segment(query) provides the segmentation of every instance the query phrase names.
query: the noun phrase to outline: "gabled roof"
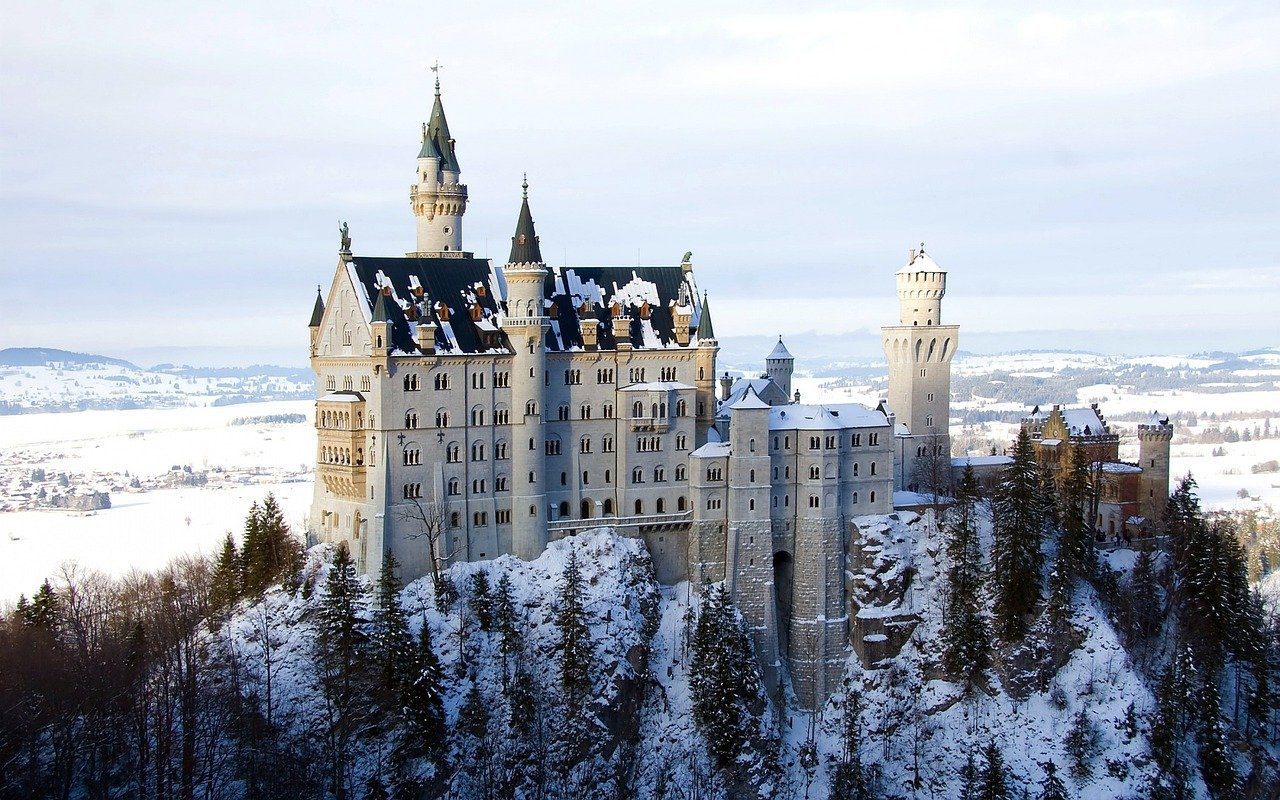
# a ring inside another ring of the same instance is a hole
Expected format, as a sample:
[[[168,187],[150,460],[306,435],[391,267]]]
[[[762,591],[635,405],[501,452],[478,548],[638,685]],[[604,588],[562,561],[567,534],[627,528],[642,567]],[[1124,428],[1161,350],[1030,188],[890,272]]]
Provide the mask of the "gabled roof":
[[[539,263],[543,261],[528,202],[527,179],[523,184],[523,198],[508,260],[509,264]]]
[[[372,310],[372,322],[389,322],[386,299],[386,295],[380,289],[377,293],[377,297]]]
[[[1094,408],[1068,408],[1061,410],[1063,420],[1072,436],[1088,435],[1093,436],[1101,436],[1107,433],[1106,426]]]
[[[309,324],[309,327],[315,328],[320,326],[323,320],[324,306],[320,291],[320,287],[317,285],[317,293],[315,302]]]
[[[838,430],[855,428],[888,427],[888,420],[882,412],[856,404],[822,405],[793,403],[787,405],[773,406],[771,411],[770,430]]]
[[[742,397],[729,406],[731,411],[740,410],[752,410],[767,409],[771,408],[770,404],[765,402],[756,394],[754,390],[748,387],[747,391],[743,393]]]
[[[766,358],[768,360],[787,359],[794,360],[794,358],[787,349],[784,344],[781,336],[779,336],[778,342],[770,353]]]

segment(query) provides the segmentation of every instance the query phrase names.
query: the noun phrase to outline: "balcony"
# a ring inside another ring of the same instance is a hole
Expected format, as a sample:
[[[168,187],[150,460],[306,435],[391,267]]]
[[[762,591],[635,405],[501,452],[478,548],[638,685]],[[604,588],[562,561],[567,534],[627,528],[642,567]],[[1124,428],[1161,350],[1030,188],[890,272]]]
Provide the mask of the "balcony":
[[[629,420],[630,430],[634,431],[653,432],[666,432],[671,428],[671,423],[670,419],[663,417],[631,417]]]
[[[584,519],[561,519],[548,522],[548,532],[555,533],[571,534],[585,530],[602,527],[631,528],[647,528],[657,526],[686,526],[692,521],[692,511],[626,516],[606,516]]]

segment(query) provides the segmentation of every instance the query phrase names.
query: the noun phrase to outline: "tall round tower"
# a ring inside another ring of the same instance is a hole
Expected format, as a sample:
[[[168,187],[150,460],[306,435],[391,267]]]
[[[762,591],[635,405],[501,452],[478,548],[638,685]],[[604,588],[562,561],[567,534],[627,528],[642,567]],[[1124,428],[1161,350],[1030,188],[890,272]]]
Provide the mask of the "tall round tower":
[[[794,358],[787,349],[780,335],[775,347],[766,358],[766,374],[782,391],[790,402],[792,395],[791,385],[794,367]]]
[[[908,263],[897,272],[896,281],[900,310],[899,324],[882,328],[882,341],[889,368],[889,405],[898,422],[907,426],[910,433],[896,437],[895,488],[932,489],[924,484],[950,475],[950,368],[958,343],[958,326],[941,325],[941,307],[946,288],[946,273],[925,252],[922,244],[919,250],[910,249]],[[921,472],[930,472],[930,480],[922,480]]]
[[[1138,426],[1139,460],[1142,470],[1140,503],[1141,515],[1146,518],[1148,526],[1159,526],[1164,517],[1169,494],[1171,441],[1173,434],[1173,428],[1168,417],[1161,417],[1154,412],[1147,421]]]
[[[460,169],[456,155],[455,142],[449,131],[442,104],[438,76],[435,85],[435,100],[429,123],[423,125],[422,144],[417,161],[417,172],[414,183],[410,188],[411,206],[416,219],[416,255],[431,256],[455,253],[462,257],[462,220],[468,200],[467,187],[460,182]]]
[[[544,315],[544,279],[548,273],[543,261],[529,206],[527,179],[523,184],[523,199],[508,261],[503,270],[506,287],[506,311],[500,321],[514,351],[511,377],[512,419],[512,550],[517,557],[527,560],[539,557],[548,542],[545,463],[543,423],[544,404],[545,339],[549,319]]]

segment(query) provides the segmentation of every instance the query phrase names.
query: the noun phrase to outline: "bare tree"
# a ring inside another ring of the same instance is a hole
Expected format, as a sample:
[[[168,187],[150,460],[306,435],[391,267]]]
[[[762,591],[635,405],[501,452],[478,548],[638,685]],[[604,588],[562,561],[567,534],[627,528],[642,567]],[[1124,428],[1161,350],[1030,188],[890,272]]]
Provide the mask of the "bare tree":
[[[943,437],[937,433],[933,433],[924,438],[929,443],[923,446],[923,452],[916,457],[914,480],[920,490],[929,494],[936,525],[940,522],[944,504],[942,498],[949,495],[951,486],[951,464],[950,455],[947,448],[943,446]]]
[[[396,516],[417,529],[407,535],[409,539],[426,539],[431,563],[431,576],[434,590],[438,602],[451,596],[451,589],[445,586],[444,577],[444,566],[458,550],[448,548],[445,532],[449,529],[449,514],[443,503],[436,499],[409,498],[405,504],[396,507]]]

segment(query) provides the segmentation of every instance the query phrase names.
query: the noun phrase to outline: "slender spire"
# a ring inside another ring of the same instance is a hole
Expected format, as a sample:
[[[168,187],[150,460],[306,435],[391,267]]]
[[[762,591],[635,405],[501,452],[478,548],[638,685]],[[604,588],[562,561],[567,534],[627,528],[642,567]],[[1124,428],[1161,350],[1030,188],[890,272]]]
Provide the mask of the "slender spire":
[[[715,339],[710,310],[706,291],[704,293],[699,322],[696,333],[697,337],[700,341],[705,340]]]
[[[311,328],[319,327],[322,322],[324,310],[324,305],[321,293],[320,285],[317,285],[317,292],[312,314],[309,324]]]
[[[528,186],[527,174],[522,183],[523,198],[516,229],[512,241],[512,246],[508,263],[514,264],[531,263],[543,263],[540,251],[539,240],[536,234],[528,200]]]
[[[378,295],[373,308],[372,318],[371,322],[389,322],[386,297],[385,293],[379,288]]]
[[[440,159],[440,169],[460,172],[455,150],[455,143],[450,133],[442,103],[438,71],[441,67],[437,62],[431,69],[436,73],[434,102],[429,122],[425,126],[422,146],[418,158],[434,157]]]

